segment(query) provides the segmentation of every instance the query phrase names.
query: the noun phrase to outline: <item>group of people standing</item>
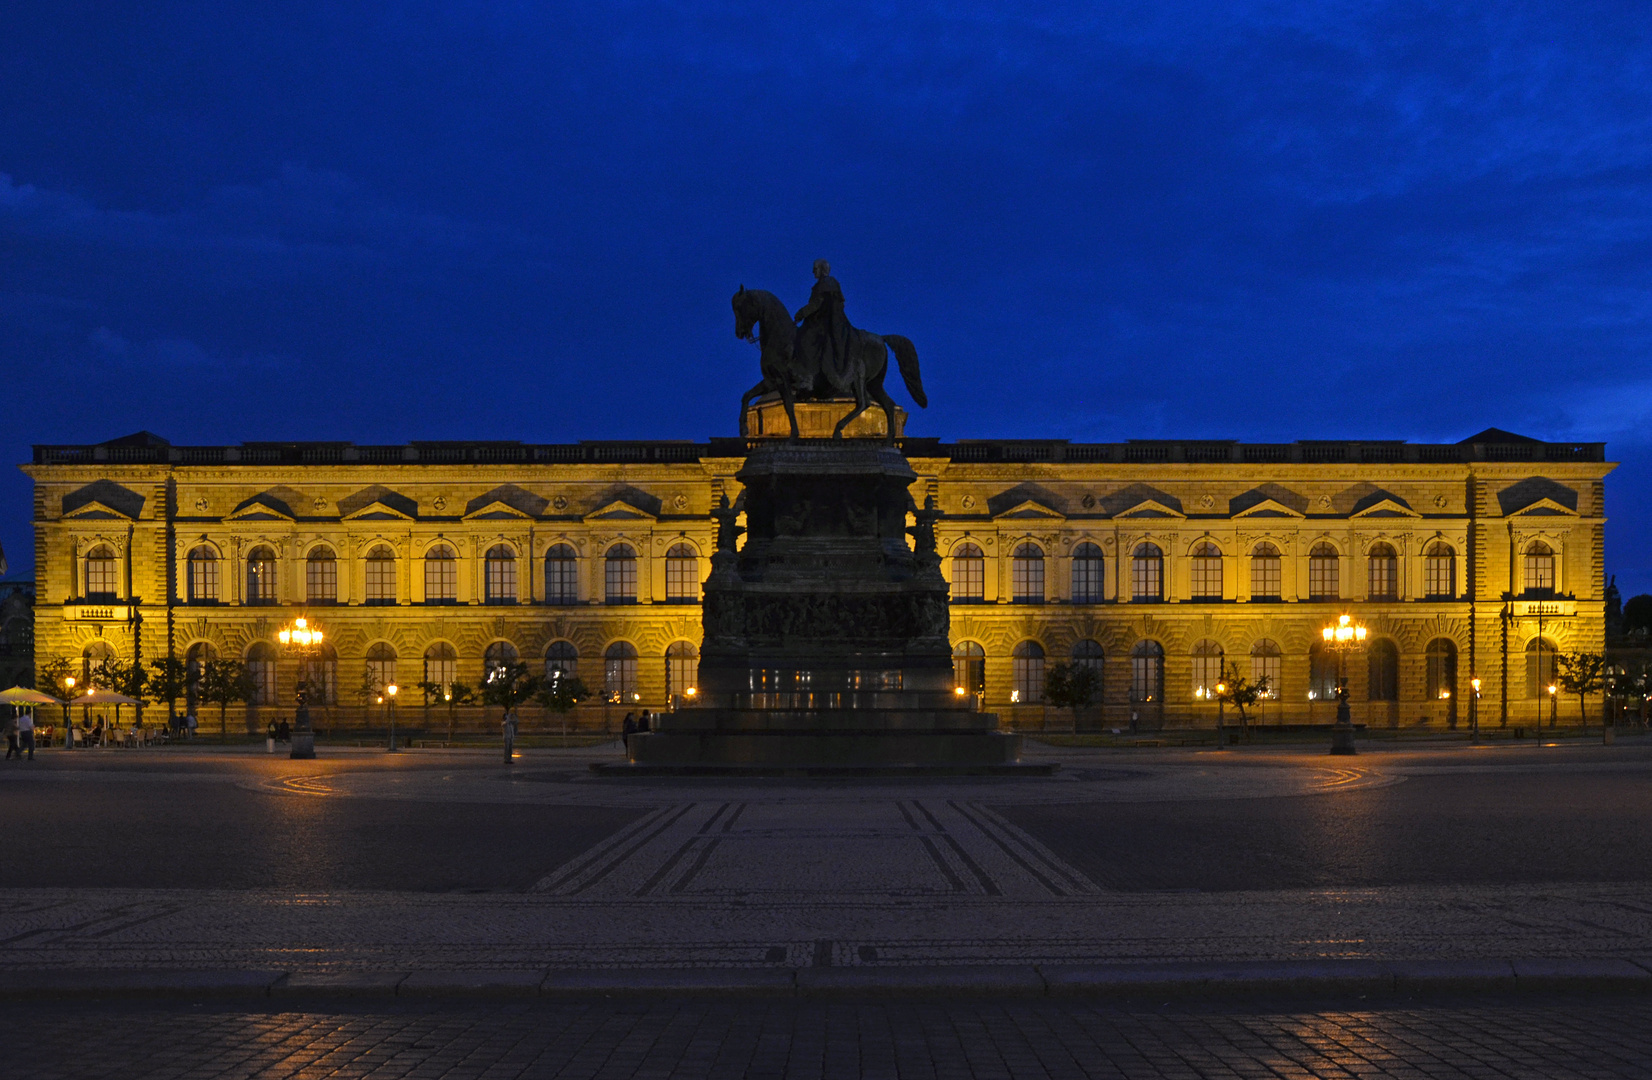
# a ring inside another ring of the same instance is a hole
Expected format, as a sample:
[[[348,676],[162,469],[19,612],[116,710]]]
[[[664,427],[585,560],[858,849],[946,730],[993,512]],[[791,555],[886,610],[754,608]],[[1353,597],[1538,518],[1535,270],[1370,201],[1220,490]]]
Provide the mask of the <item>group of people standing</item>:
[[[622,720],[622,738],[627,747],[630,735],[649,732],[652,728],[653,718],[651,711],[644,709],[640,715],[634,712],[628,712]]]

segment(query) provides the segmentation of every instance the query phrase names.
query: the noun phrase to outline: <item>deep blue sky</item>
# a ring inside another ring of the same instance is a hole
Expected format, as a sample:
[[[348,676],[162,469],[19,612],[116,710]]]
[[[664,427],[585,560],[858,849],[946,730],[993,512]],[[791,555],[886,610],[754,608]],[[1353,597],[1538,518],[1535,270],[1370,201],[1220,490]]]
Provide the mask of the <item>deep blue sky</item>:
[[[179,444],[271,439],[690,438],[733,433],[736,397],[757,377],[754,350],[733,338],[728,296],[742,283],[803,303],[813,258],[830,258],[856,324],[916,341],[933,407],[913,419],[913,433],[965,436],[1459,439],[1492,424],[1543,438],[1603,440],[1623,466],[1609,483],[1608,563],[1627,593],[1652,590],[1652,373],[1646,364],[1652,291],[1652,20],[1645,2],[1350,2],[796,5],[443,3],[77,4],[12,5],[0,41],[0,353],[9,407],[0,452],[21,463],[30,443],[95,441],[147,427]],[[27,480],[0,471],[0,538],[16,572],[30,564]]]

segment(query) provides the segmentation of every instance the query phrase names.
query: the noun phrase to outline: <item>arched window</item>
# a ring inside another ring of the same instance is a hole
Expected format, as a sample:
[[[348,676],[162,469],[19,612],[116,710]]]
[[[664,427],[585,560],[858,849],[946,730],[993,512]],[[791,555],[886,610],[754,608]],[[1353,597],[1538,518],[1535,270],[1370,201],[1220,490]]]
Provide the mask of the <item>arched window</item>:
[[[1339,680],[1339,666],[1338,657],[1332,651],[1325,649],[1320,641],[1310,644],[1310,677],[1309,696],[1310,700],[1335,701]]]
[[[110,603],[117,598],[117,581],[116,558],[113,550],[108,544],[99,544],[91,549],[85,559],[85,597],[88,601]]]
[[[1192,694],[1195,700],[1214,700],[1217,694],[1217,686],[1223,679],[1224,652],[1220,644],[1210,639],[1202,639],[1194,645],[1191,656],[1192,662]]]
[[[1280,551],[1273,543],[1261,542],[1256,545],[1251,554],[1251,600],[1256,601],[1278,601],[1282,595],[1282,563]]]
[[[519,661],[519,652],[512,642],[500,640],[492,643],[485,648],[483,660],[482,683],[487,683],[493,676],[495,672]]]
[[[324,643],[315,654],[303,658],[300,665],[298,689],[307,704],[328,706],[337,704],[337,654],[332,645]]]
[[[1368,597],[1373,600],[1393,600],[1398,598],[1398,559],[1394,548],[1386,543],[1376,543],[1368,552]]]
[[[1044,698],[1045,651],[1039,643],[1028,640],[1015,645],[1012,654],[1013,674],[1012,703],[1027,704],[1040,704]]]
[[[981,548],[973,543],[965,542],[953,550],[952,562],[951,599],[956,602],[979,601],[984,597],[985,562]]]
[[[1444,542],[1437,541],[1426,549],[1424,562],[1425,594],[1429,599],[1449,599],[1455,597],[1455,554],[1453,549]]]
[[[1131,573],[1131,602],[1157,602],[1163,599],[1163,557],[1161,549],[1156,544],[1144,542],[1136,546],[1132,554]]]
[[[267,641],[254,642],[247,652],[246,668],[253,688],[252,705],[275,705],[277,701],[276,692],[276,655],[274,647]]]
[[[261,546],[253,549],[247,557],[247,578],[246,603],[256,605],[268,605],[277,603],[276,561],[273,549]]]
[[[1542,541],[1535,541],[1526,548],[1524,556],[1524,590],[1527,595],[1542,598],[1551,597],[1556,589],[1555,558],[1552,549]]]
[[[1137,643],[1131,650],[1131,678],[1130,701],[1138,703],[1157,702],[1163,699],[1164,650],[1160,644],[1151,640],[1144,640]]]
[[[1104,601],[1104,560],[1101,548],[1093,543],[1086,542],[1078,544],[1072,551],[1072,603],[1098,603]]]
[[[1309,578],[1308,587],[1309,599],[1314,600],[1334,599],[1340,596],[1339,558],[1337,550],[1329,543],[1321,542],[1314,545],[1309,551]]]
[[[1398,701],[1398,676],[1399,659],[1396,645],[1388,639],[1376,639],[1370,643],[1367,650],[1368,670],[1368,698],[1372,701]]]
[[[983,647],[976,642],[964,641],[955,645],[953,653],[954,663],[954,686],[963,688],[967,694],[972,695],[979,699],[985,695],[985,660]]]
[[[457,678],[457,652],[451,644],[444,642],[436,642],[427,647],[424,653],[424,681],[427,685],[426,692],[429,700],[442,699]]]
[[[1251,651],[1251,680],[1259,689],[1260,698],[1273,700],[1279,698],[1282,672],[1282,653],[1278,644],[1270,639],[1261,639],[1253,644]]]
[[[545,603],[555,605],[569,605],[578,603],[577,554],[572,544],[558,543],[547,551],[545,559]]]
[[[425,604],[453,604],[457,602],[457,561],[454,549],[446,544],[436,544],[427,551],[424,558]]]
[[[697,685],[697,649],[690,641],[677,641],[668,646],[665,655],[667,690],[668,698],[675,700],[686,699],[686,691]]]
[[[629,544],[619,543],[607,550],[604,567],[605,602],[609,604],[631,604],[637,602],[637,577],[638,559],[636,551]]]
[[[571,678],[577,676],[578,651],[573,643],[565,640],[552,642],[547,648],[545,656],[545,678],[551,680],[557,677],[566,677]]]
[[[95,687],[108,688],[109,666],[116,657],[113,647],[108,643],[100,640],[91,642],[84,647],[82,657],[81,685],[75,691],[76,696]]]
[[[637,684],[637,665],[638,653],[634,646],[624,641],[617,641],[610,645],[604,652],[604,687],[607,698],[610,702],[630,704],[640,700]]]
[[[371,548],[367,556],[365,566],[365,603],[369,605],[395,605],[397,598],[397,579],[395,555],[393,550],[388,544],[379,544]]]
[[[327,545],[318,545],[309,552],[306,561],[306,602],[313,604],[331,604],[337,601],[337,578],[335,553]]]
[[[1426,651],[1427,685],[1426,692],[1429,700],[1452,701],[1457,697],[1457,648],[1455,642],[1445,638],[1435,638],[1428,643]]]
[[[667,602],[690,603],[698,601],[700,589],[697,553],[693,547],[685,543],[673,544],[667,551],[665,561],[666,595]]]
[[[187,561],[187,598],[190,603],[217,603],[220,598],[220,568],[217,552],[212,548],[203,544],[190,549]]]
[[[517,598],[517,575],[516,556],[514,550],[503,543],[489,548],[485,556],[485,604],[514,604]]]
[[[1192,598],[1196,600],[1221,600],[1223,593],[1223,573],[1221,551],[1213,542],[1202,541],[1193,548],[1190,561],[1190,581]]]
[[[1022,543],[1015,548],[1012,558],[1012,598],[1015,603],[1043,603],[1045,598],[1044,567],[1044,553],[1038,545],[1031,543]]]
[[[366,654],[366,671],[378,691],[383,692],[385,688],[397,682],[397,653],[393,646],[385,642],[378,642],[370,646]]]
[[[1557,649],[1553,642],[1545,638],[1533,638],[1525,647],[1526,674],[1526,695],[1529,699],[1540,700],[1547,698],[1549,685],[1556,685],[1556,667]]]

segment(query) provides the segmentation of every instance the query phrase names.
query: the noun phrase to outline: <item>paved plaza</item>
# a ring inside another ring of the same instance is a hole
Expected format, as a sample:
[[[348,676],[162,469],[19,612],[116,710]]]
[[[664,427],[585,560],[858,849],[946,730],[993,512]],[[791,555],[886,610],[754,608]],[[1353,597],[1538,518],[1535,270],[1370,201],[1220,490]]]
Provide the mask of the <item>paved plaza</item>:
[[[10,827],[0,870],[0,987],[35,1017],[11,1075],[90,1076],[145,1062],[125,1075],[446,1074],[640,1075],[1645,1076],[1652,975],[1652,748],[1627,738],[1614,745],[1411,746],[1337,760],[1306,749],[1061,751],[1055,777],[857,780],[676,780],[591,774],[615,749],[527,752],[509,766],[484,753],[333,751],[310,763],[236,749],[56,752],[0,769],[0,813]],[[87,1023],[100,1034],[82,1046],[73,1033]],[[461,995],[435,1008],[413,996]]]

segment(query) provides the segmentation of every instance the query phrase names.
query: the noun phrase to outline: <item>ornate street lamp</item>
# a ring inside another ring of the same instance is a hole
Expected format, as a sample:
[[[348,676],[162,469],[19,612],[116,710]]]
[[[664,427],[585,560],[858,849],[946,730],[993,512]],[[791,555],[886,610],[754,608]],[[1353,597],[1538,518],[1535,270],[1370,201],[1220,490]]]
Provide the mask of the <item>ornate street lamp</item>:
[[[318,627],[311,627],[304,616],[298,616],[291,626],[282,628],[277,635],[281,646],[297,655],[302,663],[321,651],[324,632]],[[294,728],[291,735],[290,759],[315,759],[314,734],[310,721],[304,678],[298,681]]]
[[[1354,623],[1349,615],[1343,613],[1336,623],[1321,629],[1324,646],[1337,654],[1339,663],[1336,720],[1333,729],[1330,753],[1334,755],[1353,755],[1357,753],[1354,741],[1354,733],[1349,706],[1346,661],[1348,654],[1364,648],[1367,635],[1366,627]]]
[[[394,708],[395,700],[399,687],[393,682],[384,687],[387,698],[387,709],[389,716],[389,728],[390,732],[389,743],[389,752],[397,752],[397,746]]]
[[[1482,681],[1478,676],[1471,678],[1472,696],[1470,704],[1470,719],[1471,741],[1478,741],[1478,710],[1481,693]]]

